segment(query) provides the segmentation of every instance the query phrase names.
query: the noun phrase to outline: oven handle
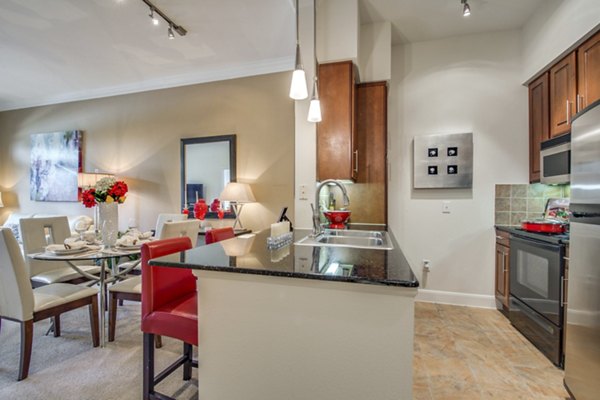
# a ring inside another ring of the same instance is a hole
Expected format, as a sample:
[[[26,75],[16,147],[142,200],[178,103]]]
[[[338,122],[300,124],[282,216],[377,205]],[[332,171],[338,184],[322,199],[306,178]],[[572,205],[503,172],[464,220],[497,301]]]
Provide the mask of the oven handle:
[[[561,290],[560,294],[561,298],[561,304],[564,308],[568,304],[565,300],[566,285],[568,284],[568,278],[561,276]]]

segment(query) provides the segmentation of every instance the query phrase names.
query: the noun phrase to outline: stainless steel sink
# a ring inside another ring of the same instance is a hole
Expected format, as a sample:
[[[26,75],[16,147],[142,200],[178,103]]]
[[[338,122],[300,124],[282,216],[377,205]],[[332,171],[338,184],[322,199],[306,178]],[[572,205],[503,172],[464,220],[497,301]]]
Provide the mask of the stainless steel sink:
[[[321,234],[317,235],[316,237],[308,236],[295,243],[296,245],[311,246],[328,246],[371,249],[389,250],[394,249],[387,232],[383,231],[340,230],[326,230]]]

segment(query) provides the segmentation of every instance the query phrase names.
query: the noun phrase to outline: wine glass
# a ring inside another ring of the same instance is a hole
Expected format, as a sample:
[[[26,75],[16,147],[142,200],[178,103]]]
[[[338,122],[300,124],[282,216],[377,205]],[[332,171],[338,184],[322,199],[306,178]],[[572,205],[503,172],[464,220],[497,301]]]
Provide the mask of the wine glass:
[[[84,234],[88,229],[90,225],[87,222],[83,221],[79,221],[75,224],[74,228],[75,232],[79,234],[79,240],[83,241],[84,240]]]

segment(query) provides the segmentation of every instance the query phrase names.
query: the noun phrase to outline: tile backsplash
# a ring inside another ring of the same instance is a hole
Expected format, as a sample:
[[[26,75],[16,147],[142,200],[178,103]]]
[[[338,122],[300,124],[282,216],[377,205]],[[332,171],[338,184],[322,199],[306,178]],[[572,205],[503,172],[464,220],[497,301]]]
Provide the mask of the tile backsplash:
[[[533,219],[543,217],[547,200],[550,198],[566,198],[570,197],[570,185],[547,185],[537,183],[533,184],[497,184],[495,187],[495,225],[520,225],[521,221],[525,219]]]

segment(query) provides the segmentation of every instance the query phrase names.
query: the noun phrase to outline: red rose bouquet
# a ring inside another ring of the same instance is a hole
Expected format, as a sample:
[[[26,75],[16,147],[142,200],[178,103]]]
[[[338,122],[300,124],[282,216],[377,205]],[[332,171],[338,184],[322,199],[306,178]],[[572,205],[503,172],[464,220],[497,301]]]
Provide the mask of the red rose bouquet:
[[[127,184],[123,181],[118,181],[113,177],[106,177],[99,180],[95,185],[84,190],[81,197],[83,205],[87,208],[93,207],[98,203],[104,202],[109,203],[116,202],[120,204],[125,201],[128,188]]]

